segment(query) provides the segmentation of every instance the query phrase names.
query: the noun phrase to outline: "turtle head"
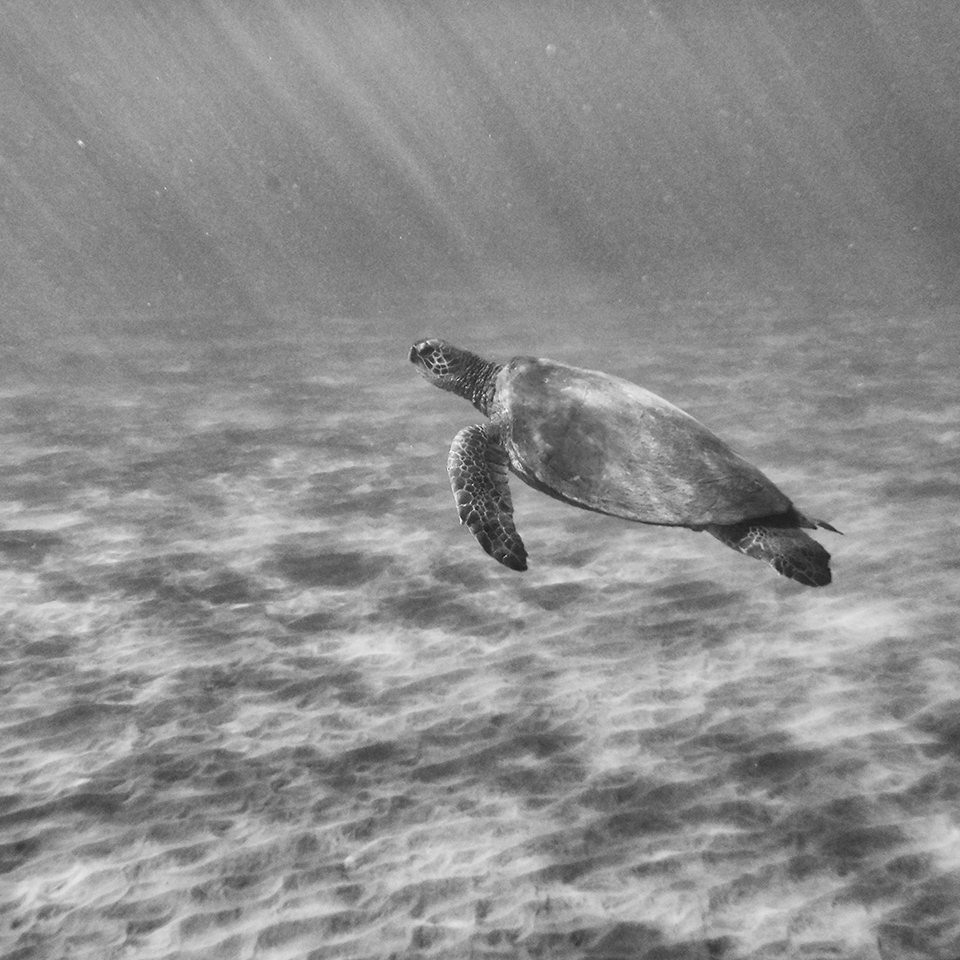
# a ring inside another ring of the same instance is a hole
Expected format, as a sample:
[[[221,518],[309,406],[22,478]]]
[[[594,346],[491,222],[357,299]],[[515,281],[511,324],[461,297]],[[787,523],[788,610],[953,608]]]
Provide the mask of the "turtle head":
[[[495,381],[501,367],[465,350],[456,347],[440,339],[428,339],[415,343],[408,356],[423,377],[438,388],[452,392],[468,400],[485,415],[489,415],[495,389]]]

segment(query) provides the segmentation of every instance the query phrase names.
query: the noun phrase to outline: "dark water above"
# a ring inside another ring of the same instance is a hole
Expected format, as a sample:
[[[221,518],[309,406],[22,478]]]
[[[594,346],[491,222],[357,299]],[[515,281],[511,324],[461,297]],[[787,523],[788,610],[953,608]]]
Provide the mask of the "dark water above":
[[[641,957],[956,957],[960,951],[960,661],[957,645],[958,344],[956,312],[803,314],[760,303],[673,303],[645,316],[567,289],[554,301],[501,299],[500,310],[439,295],[428,316],[355,320],[241,316],[208,339],[209,319],[129,316],[67,338],[9,337],[3,358],[0,535],[0,955],[13,958]],[[700,534],[643,527],[571,509],[513,483],[518,525],[532,556],[528,574],[498,568],[458,526],[443,466],[448,443],[475,412],[419,380],[405,356],[412,340],[434,334],[498,358],[529,352],[605,369],[642,383],[698,416],[773,477],[805,510],[833,521],[846,536],[821,535],[834,557],[834,585],[807,590]]]

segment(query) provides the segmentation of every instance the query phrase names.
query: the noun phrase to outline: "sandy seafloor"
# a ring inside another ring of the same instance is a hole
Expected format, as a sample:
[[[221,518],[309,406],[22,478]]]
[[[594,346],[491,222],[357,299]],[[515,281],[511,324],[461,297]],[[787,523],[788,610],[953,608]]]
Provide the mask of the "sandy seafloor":
[[[650,316],[574,314],[560,328],[534,316],[449,313],[443,301],[425,318],[246,318],[235,326],[130,316],[71,333],[9,337],[2,360],[0,550],[0,955],[8,959],[301,958],[956,958],[960,953],[960,566],[957,527],[960,416],[956,311],[834,311],[818,317],[774,307],[673,304]],[[457,524],[443,464],[452,434],[478,417],[466,403],[427,386],[405,359],[412,340],[440,335],[493,356],[538,353],[628,376],[690,410],[766,471],[808,512],[834,522],[846,535],[817,534],[834,555],[834,585],[807,590],[700,534],[634,525],[566,507],[514,483],[518,524],[532,556],[526,575],[498,568]]]

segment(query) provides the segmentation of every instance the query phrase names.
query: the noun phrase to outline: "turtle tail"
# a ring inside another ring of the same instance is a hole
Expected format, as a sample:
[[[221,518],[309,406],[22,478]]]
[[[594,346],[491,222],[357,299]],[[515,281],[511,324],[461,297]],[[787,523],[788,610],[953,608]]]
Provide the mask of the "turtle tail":
[[[814,527],[821,526],[830,530],[835,529],[821,520],[811,523],[802,514],[787,514],[746,520],[736,524],[724,525],[713,524],[705,527],[706,531],[731,548],[747,555],[769,563],[780,574],[808,586],[825,586],[831,582],[830,555],[824,547],[799,528],[798,521]]]

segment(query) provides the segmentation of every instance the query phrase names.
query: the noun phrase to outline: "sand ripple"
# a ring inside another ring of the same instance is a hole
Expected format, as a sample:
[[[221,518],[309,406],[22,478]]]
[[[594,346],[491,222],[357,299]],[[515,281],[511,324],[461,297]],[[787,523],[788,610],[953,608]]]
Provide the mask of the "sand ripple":
[[[11,495],[0,540],[2,655],[0,733],[0,954],[12,960],[79,958],[671,958],[955,958],[960,952],[960,765],[955,594],[946,568],[942,505],[954,488],[929,476],[906,481],[850,470],[850,536],[837,546],[838,584],[816,597],[692,534],[638,529],[570,510],[522,489],[515,498],[536,563],[523,578],[494,567],[456,526],[442,469],[452,419],[427,410],[420,383],[386,371],[358,385],[340,367],[306,364],[303,351],[326,359],[326,344],[307,335],[290,343],[192,345],[188,364],[175,346],[118,341],[125,360],[92,385],[52,363],[4,413],[24,434],[2,452]],[[923,459],[923,435],[893,435],[877,413],[869,425],[901,461]],[[849,448],[843,423],[819,441],[840,466]],[[909,492],[910,505],[894,511],[877,491]]]

